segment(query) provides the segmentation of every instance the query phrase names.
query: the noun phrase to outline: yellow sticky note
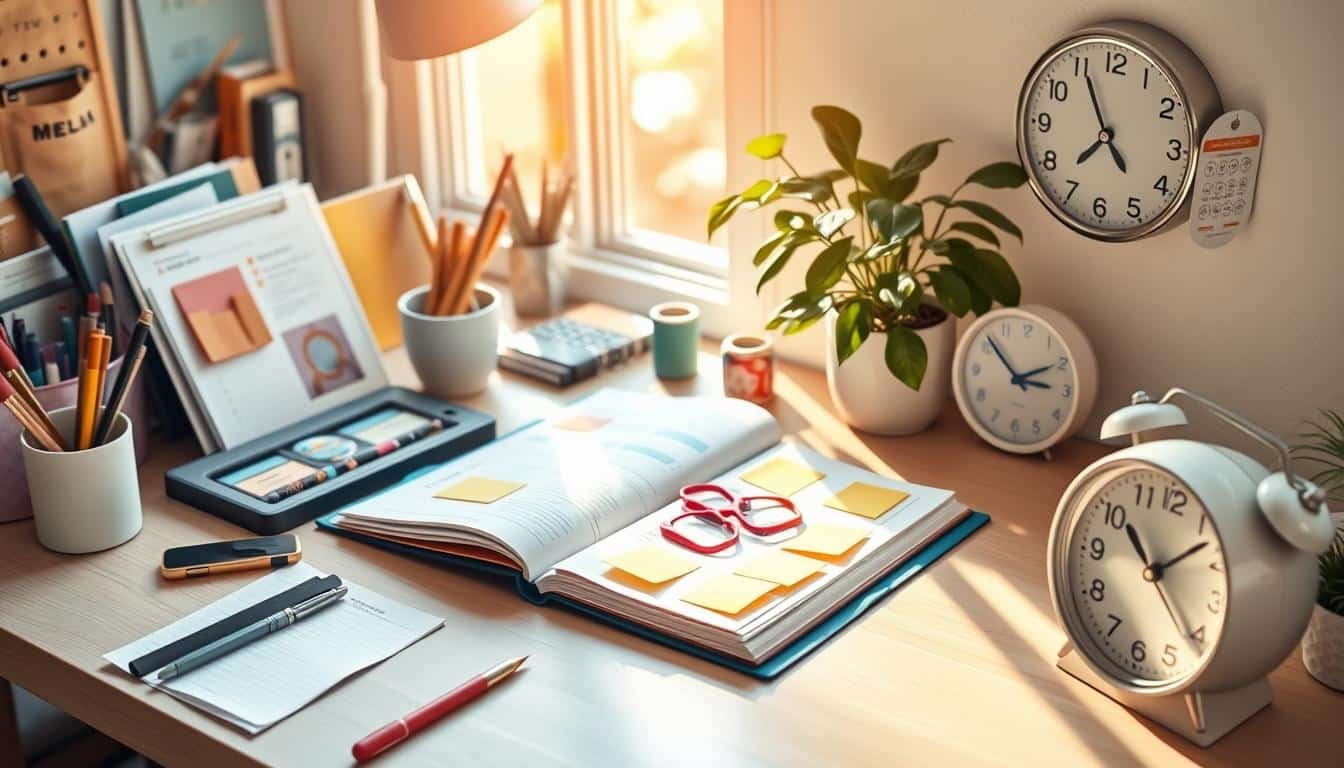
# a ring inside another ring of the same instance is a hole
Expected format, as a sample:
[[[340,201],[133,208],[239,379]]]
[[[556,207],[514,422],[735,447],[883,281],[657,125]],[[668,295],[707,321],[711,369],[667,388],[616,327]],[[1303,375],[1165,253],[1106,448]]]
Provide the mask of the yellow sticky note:
[[[616,556],[607,558],[603,561],[611,566],[651,584],[660,584],[678,578],[696,570],[700,567],[697,563],[670,551],[666,548],[650,545]]]
[[[464,479],[435,493],[435,498],[487,504],[492,503],[524,487],[525,483],[474,476]]]
[[[903,491],[877,486],[861,482],[854,482],[824,502],[825,506],[872,519],[880,517],[909,497],[909,494]]]
[[[817,560],[788,552],[777,550],[772,550],[735,569],[734,573],[745,577],[772,582],[783,587],[792,587],[822,570],[825,564]]]
[[[741,476],[741,480],[764,489],[772,494],[787,497],[792,495],[808,485],[824,477],[824,473],[784,457],[777,457],[748,471]]]
[[[712,579],[681,598],[684,601],[718,612],[734,616],[739,614],[777,587],[773,582],[730,574],[725,574]]]
[[[808,524],[803,533],[782,543],[783,548],[791,551],[813,553],[833,557],[846,553],[856,545],[869,537],[869,533],[865,530],[855,528],[817,524]]]
[[[554,422],[553,426],[567,431],[586,432],[596,431],[610,422],[610,419],[590,416],[581,414],[575,414]]]

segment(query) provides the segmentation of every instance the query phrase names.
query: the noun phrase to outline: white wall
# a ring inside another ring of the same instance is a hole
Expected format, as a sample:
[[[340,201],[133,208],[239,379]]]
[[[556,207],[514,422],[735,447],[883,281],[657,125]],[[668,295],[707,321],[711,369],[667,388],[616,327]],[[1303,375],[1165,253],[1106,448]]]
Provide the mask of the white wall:
[[[1053,219],[1027,189],[985,192],[983,198],[1008,214],[1025,232],[1025,245],[1005,249],[1024,286],[1023,301],[1052,305],[1077,320],[1095,344],[1103,379],[1098,406],[1084,432],[1094,437],[1101,418],[1137,388],[1159,391],[1177,383],[1208,395],[1286,436],[1319,407],[1344,408],[1344,266],[1339,247],[1344,152],[1339,45],[1344,32],[1344,3],[1319,0],[1276,2],[1244,0],[1102,0],[1088,3],[1051,0],[924,2],[905,0],[780,0],[767,6],[764,28],[771,85],[766,92],[766,128],[789,133],[791,159],[805,171],[833,166],[808,115],[811,105],[827,102],[849,108],[864,121],[863,157],[888,162],[917,141],[949,136],[955,139],[924,179],[921,192],[947,192],[970,171],[993,160],[1015,159],[1014,109],[1021,81],[1037,57],[1057,38],[1095,21],[1127,17],[1154,23],[1184,40],[1202,58],[1218,85],[1226,108],[1247,108],[1259,115],[1267,132],[1254,217],[1241,235],[1222,249],[1205,251],[1192,243],[1183,229],[1130,244],[1104,245],[1071,233]],[[805,353],[819,361],[825,331],[818,325],[804,334]],[[781,296],[798,289],[802,270],[782,280]],[[734,238],[734,257],[749,259],[751,251],[742,252]],[[735,163],[734,176],[755,172]]]

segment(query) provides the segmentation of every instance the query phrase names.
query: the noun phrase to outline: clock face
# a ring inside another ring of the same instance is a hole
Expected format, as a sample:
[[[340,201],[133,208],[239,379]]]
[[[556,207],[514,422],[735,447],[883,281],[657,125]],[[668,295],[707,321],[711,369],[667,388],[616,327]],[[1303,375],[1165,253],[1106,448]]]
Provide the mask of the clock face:
[[[1073,604],[1073,633],[1079,649],[1118,680],[1141,686],[1173,684],[1200,670],[1220,637],[1227,608],[1226,564],[1218,535],[1201,502],[1185,484],[1170,473],[1139,464],[1106,477],[1081,496],[1068,541],[1064,576],[1057,581],[1070,593],[1059,598]]]
[[[973,335],[961,342],[966,350],[961,357],[961,368],[953,374],[960,377],[959,394],[968,417],[978,423],[979,427],[1009,446],[1035,451],[1054,443],[1056,436],[1068,429],[1079,396],[1078,381],[1071,352],[1053,329],[1028,313],[998,312],[973,331]]]
[[[1020,110],[1019,145],[1035,189],[1057,216],[1088,234],[1105,239],[1125,239],[1157,228],[1181,206],[1191,168],[1192,126],[1189,106],[1165,70],[1134,46],[1093,37],[1066,46],[1041,61],[1024,89]]]

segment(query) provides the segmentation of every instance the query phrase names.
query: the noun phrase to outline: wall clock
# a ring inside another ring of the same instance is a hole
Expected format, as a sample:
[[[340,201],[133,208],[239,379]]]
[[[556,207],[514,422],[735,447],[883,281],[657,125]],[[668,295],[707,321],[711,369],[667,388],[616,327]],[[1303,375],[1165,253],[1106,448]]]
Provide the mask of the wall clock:
[[[1003,308],[984,314],[969,327],[958,343],[953,362],[954,395],[960,409],[972,429],[985,441],[1005,451],[1024,454],[1043,452],[1076,432],[1092,410],[1098,384],[1097,364],[1091,345],[1079,327],[1064,314],[1044,306],[1026,305],[1018,307]]]
[[[1056,218],[1079,233],[1104,241],[1133,241],[1186,221],[1203,132],[1222,111],[1219,93],[1208,71],[1189,48],[1165,31],[1140,22],[1115,21],[1084,29],[1056,43],[1039,59],[1024,82],[1018,101],[1017,149],[1034,193]]]
[[[1218,404],[1177,387],[1155,404],[1143,393],[1104,421],[1101,438],[1132,435],[1135,445],[1104,457],[1083,470],[1063,493],[1051,528],[1048,555],[1052,603],[1070,641],[1060,653],[1059,667],[1093,687],[1205,747],[1268,704],[1271,696],[1266,677],[1296,646],[1310,617],[1316,589],[1316,555],[1329,546],[1335,531],[1321,490],[1293,472],[1288,449],[1279,439]],[[1276,453],[1280,471],[1272,472],[1250,457],[1225,447],[1186,439],[1139,440],[1142,432],[1186,424],[1186,416],[1173,400],[1184,399],[1206,409]]]

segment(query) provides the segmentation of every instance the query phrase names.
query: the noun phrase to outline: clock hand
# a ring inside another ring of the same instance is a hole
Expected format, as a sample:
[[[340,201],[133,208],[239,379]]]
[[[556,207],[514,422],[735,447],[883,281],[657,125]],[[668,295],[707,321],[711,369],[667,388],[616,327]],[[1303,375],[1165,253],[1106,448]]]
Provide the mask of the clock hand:
[[[1089,147],[1081,153],[1077,159],[1076,164],[1080,165],[1093,155],[1104,143],[1100,138]]]
[[[1036,368],[1030,371],[1019,374],[1019,378],[1023,379],[1027,379],[1033,376],[1051,369],[1054,365],[1047,365]]]
[[[1085,74],[1086,81],[1091,101],[1099,126],[1102,131],[1108,131],[1107,127],[1103,118],[1096,91],[1092,80],[1089,74]]]
[[[1026,386],[1020,382],[1020,377],[1008,361],[1006,357],[994,340],[992,336],[985,336],[996,355],[1010,374],[1011,378],[1011,384],[1019,386],[1026,392]]]
[[[1033,380],[1024,378],[1019,380],[1019,384],[1044,389],[1052,389],[1051,385]]]
[[[1138,533],[1132,524],[1126,522],[1125,527],[1125,531],[1128,538],[1140,560],[1145,565],[1145,576],[1149,566],[1149,559],[1139,537]]]
[[[1154,585],[1158,593],[1167,612],[1179,634],[1186,643],[1188,648],[1190,645],[1190,638],[1185,625],[1171,605],[1160,582],[1155,581]]]
[[[1163,571],[1171,566],[1205,548],[1209,542],[1205,541],[1197,544],[1188,549],[1179,555],[1159,565],[1158,568]]]
[[[1106,143],[1117,166],[1122,173],[1127,173],[1126,165],[1119,151],[1114,144],[1112,135],[1112,141]]]

